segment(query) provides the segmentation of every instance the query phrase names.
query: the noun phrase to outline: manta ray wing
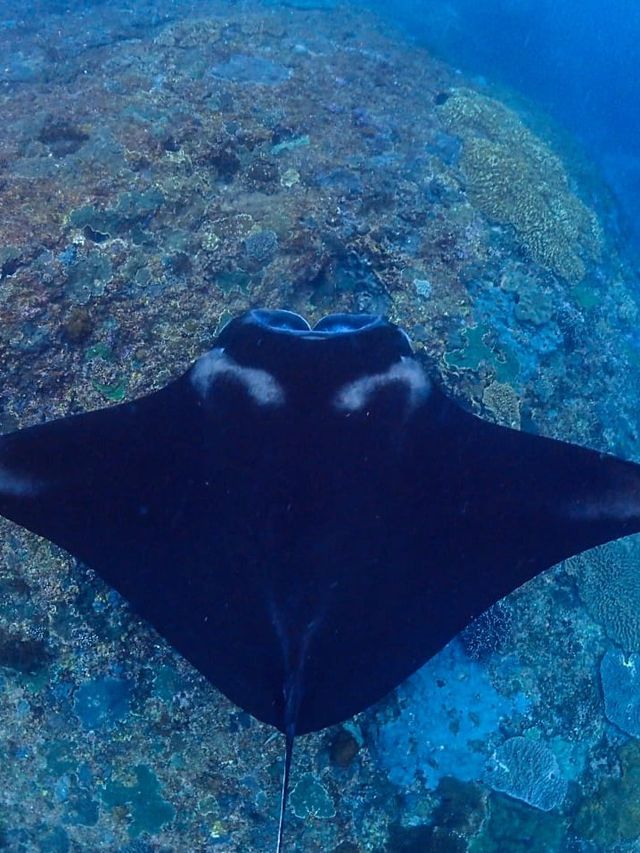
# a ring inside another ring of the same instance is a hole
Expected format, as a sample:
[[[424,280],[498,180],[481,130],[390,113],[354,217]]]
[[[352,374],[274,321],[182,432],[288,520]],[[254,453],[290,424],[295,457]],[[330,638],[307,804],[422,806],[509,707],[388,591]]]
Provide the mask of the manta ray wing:
[[[242,708],[292,737],[342,721],[381,698],[440,649],[473,618],[527,580],[567,556],[640,529],[639,467],[580,447],[488,424],[461,409],[435,386],[414,357],[405,334],[384,320],[366,316],[331,316],[311,330],[303,319],[287,312],[253,311],[230,323],[207,353],[182,378],[135,402],[22,430],[0,438],[0,513],[61,546],[92,567],[217,687]]]

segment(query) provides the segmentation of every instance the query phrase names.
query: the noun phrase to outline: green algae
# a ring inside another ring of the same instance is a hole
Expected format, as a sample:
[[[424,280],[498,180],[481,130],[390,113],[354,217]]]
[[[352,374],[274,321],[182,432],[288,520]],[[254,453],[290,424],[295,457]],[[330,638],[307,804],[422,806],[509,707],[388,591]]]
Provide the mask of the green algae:
[[[90,347],[89,347],[85,353],[84,360],[88,362],[99,359],[109,362],[113,362],[115,359],[113,352],[105,343],[99,343]]]
[[[311,817],[328,819],[334,817],[336,813],[334,805],[325,787],[311,774],[307,772],[298,782],[290,795],[290,803],[293,813],[299,818],[303,819]]]
[[[94,238],[99,241],[113,237],[131,230],[136,226],[145,224],[147,219],[154,215],[164,202],[164,195],[157,189],[153,187],[143,192],[131,191],[124,192],[119,196],[115,206],[101,210],[92,205],[85,205],[72,211],[69,215],[68,220],[70,225],[79,229],[89,229]]]
[[[161,796],[161,786],[151,768],[146,765],[137,765],[133,770],[137,781],[131,784],[126,784],[113,780],[108,781],[101,793],[102,801],[108,809],[126,808],[130,821],[128,832],[130,837],[135,838],[145,832],[153,834],[159,831],[174,819],[176,813],[174,807]]]
[[[56,827],[40,840],[38,849],[39,853],[67,853],[70,849],[70,842],[68,834],[63,827]],[[0,847],[5,846],[0,844]]]
[[[171,701],[179,691],[185,689],[186,684],[183,678],[172,668],[168,666],[161,666],[155,672],[153,680],[154,693],[159,698],[165,701]]]
[[[517,358],[511,350],[505,347],[498,353],[494,364],[496,375],[496,379],[500,382],[511,384],[515,384],[520,372],[520,366]]]
[[[232,313],[225,310],[220,315],[214,334],[217,337],[220,333],[228,324],[235,317]]]
[[[571,296],[579,306],[586,310],[591,310],[598,306],[602,300],[601,294],[588,283],[581,283],[573,287],[571,291]]]
[[[461,349],[457,349],[445,354],[444,359],[448,366],[464,369],[477,370],[482,361],[490,363],[494,360],[494,352],[486,345],[484,340],[487,332],[482,326],[476,326],[463,330],[462,335],[464,343]]]
[[[69,271],[65,285],[65,294],[74,303],[84,305],[91,301],[94,297],[102,295],[106,285],[111,279],[113,271],[110,261],[98,250],[94,250],[73,264]]]
[[[68,807],[65,816],[65,820],[69,825],[80,826],[95,826],[98,822],[100,815],[99,804],[86,793],[80,792],[75,795],[70,797],[68,803]]]
[[[216,277],[215,281],[222,291],[227,295],[234,290],[237,290],[244,294],[249,292],[251,285],[251,277],[246,272],[239,270],[233,271],[222,271]]]
[[[102,382],[97,379],[92,379],[93,389],[110,402],[118,403],[123,401],[126,397],[129,381],[127,377],[117,377],[111,382]],[[84,355],[85,362],[102,361],[108,364],[114,364],[117,359],[112,349],[104,343],[100,342],[88,348]]]
[[[516,357],[507,347],[503,347],[499,352],[487,345],[486,340],[490,330],[485,326],[480,324],[474,327],[464,329],[461,334],[463,341],[462,347],[445,353],[444,358],[445,362],[449,367],[467,370],[477,371],[480,365],[484,363],[494,368],[496,379],[501,382],[513,384],[519,375],[519,363]]]
[[[94,389],[104,397],[108,401],[117,403],[121,402],[125,399],[128,387],[128,378],[122,378],[111,384],[100,383],[96,380],[91,381]]]
[[[293,150],[296,148],[303,146],[308,146],[310,143],[310,137],[307,135],[300,136],[285,140],[273,146],[271,150],[272,154],[277,155],[284,151]]]
[[[584,798],[578,805],[576,816],[572,828],[581,837],[593,843],[600,850],[609,849],[614,845],[637,841],[640,836],[640,744],[634,740],[623,746],[620,752],[621,773],[619,777],[605,779],[595,793]]]
[[[500,795],[493,795],[490,799],[490,808],[489,817],[484,826],[482,834],[471,842],[469,853],[541,853],[562,850],[566,832],[563,820],[558,814],[551,812],[542,812],[532,807]]]
[[[75,764],[72,755],[72,748],[70,744],[64,741],[53,741],[48,745],[45,756],[47,769],[52,775],[61,776],[70,772],[74,769]]]

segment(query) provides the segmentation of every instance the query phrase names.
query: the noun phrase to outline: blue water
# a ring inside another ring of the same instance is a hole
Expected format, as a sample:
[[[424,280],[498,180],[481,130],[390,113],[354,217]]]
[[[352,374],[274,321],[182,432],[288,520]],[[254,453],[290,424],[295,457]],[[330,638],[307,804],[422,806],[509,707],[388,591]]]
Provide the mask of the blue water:
[[[444,3],[437,0],[398,0],[390,9],[387,3],[379,3],[380,10],[403,24],[412,37],[430,47],[466,72],[506,86],[534,101],[580,140],[599,164],[624,208],[626,226],[636,248],[640,249],[640,87],[637,82],[640,57],[640,6],[628,0],[583,0],[450,0]]]

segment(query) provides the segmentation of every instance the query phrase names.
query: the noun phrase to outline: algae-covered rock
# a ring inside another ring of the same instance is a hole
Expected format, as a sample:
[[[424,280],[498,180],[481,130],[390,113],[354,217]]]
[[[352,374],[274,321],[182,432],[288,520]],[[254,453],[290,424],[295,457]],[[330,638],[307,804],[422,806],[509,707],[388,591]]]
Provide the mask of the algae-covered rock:
[[[572,828],[577,835],[593,843],[598,850],[610,849],[612,845],[636,841],[640,836],[640,744],[631,741],[620,749],[620,777],[606,779],[595,792],[586,796],[578,805]]]
[[[439,804],[435,809],[432,816],[433,825],[450,830],[462,836],[467,837],[473,836],[480,828],[486,816],[486,797],[479,786],[473,783],[466,783],[452,777],[444,777],[439,783],[436,793],[440,800]]]
[[[292,811],[297,817],[303,819],[309,816],[328,819],[336,815],[335,807],[329,794],[324,786],[312,774],[308,773],[301,777],[291,792],[290,797],[290,803]]]
[[[129,836],[134,838],[144,833],[156,833],[166,824],[173,820],[175,813],[174,807],[162,798],[160,783],[149,766],[139,765],[134,768],[135,780],[130,784],[112,780],[107,783],[101,794],[104,805],[111,809],[122,808],[126,809],[129,820]]]
[[[0,633],[0,667],[5,667],[25,674],[32,675],[44,668],[50,660],[50,654],[45,643],[42,639],[29,637],[2,629]]]
[[[489,367],[494,371],[496,379],[502,383],[512,383],[518,375],[519,367],[517,359],[509,349],[503,345],[499,350],[489,345],[492,330],[487,324],[479,324],[465,329],[460,334],[462,346],[445,353],[444,360],[447,366],[456,369],[478,371],[483,364]]]
[[[330,756],[331,762],[341,768],[345,768],[350,765],[360,749],[360,745],[352,732],[345,728],[340,728],[332,740],[330,746]]]
[[[489,817],[484,826],[482,834],[472,841],[468,853],[526,853],[548,853],[567,849],[564,845],[566,838],[566,831],[562,817],[555,813],[539,811],[525,804],[495,794],[491,799]]]
[[[640,655],[636,654],[627,655],[617,649],[612,649],[605,654],[601,662],[600,670],[606,717],[615,725],[623,731],[636,738],[640,737]]]
[[[263,57],[244,54],[234,54],[224,62],[214,65],[210,71],[213,76],[244,84],[277,85],[287,80],[291,75],[291,70],[285,66],[274,62]]]
[[[391,825],[388,843],[385,849],[388,853],[465,853],[468,849],[468,839],[478,832],[486,816],[486,797],[479,786],[472,783],[464,783],[452,777],[444,777],[439,783],[436,794],[441,800],[434,810],[428,825],[415,825],[409,826]]]
[[[12,246],[0,247],[0,280],[13,274],[20,264],[21,251],[18,247]]]
[[[79,305],[85,305],[103,294],[106,286],[112,277],[113,270],[109,259],[98,250],[93,250],[78,260],[70,267],[64,289],[66,297],[73,303]]]
[[[562,161],[546,144],[527,128],[512,110],[495,100],[468,89],[461,88],[454,91],[439,108],[441,118],[446,128],[460,137],[463,143],[460,165],[468,181],[467,193],[470,199],[485,215],[503,224],[512,226],[519,240],[535,261],[571,282],[579,282],[586,274],[586,265],[599,257],[602,241],[601,230],[595,214],[573,193]]]
[[[131,686],[126,680],[107,677],[101,677],[86,682],[77,690],[74,705],[75,712],[82,723],[87,729],[93,729],[110,728],[125,717],[129,711],[131,695]]]
[[[468,659],[460,642],[454,641],[409,678],[398,690],[400,711],[397,715],[379,719],[373,753],[393,784],[406,788],[419,782],[434,790],[443,777],[452,776],[461,781],[474,781],[482,778],[487,757],[487,743],[500,731],[500,725],[524,712],[528,706],[528,699],[521,693],[506,697],[495,689],[485,668],[479,662]]]
[[[553,301],[550,296],[543,291],[531,289],[532,290],[526,290],[518,294],[518,300],[514,311],[516,319],[521,322],[528,323],[538,326],[542,326],[548,323],[553,318],[554,307]]]
[[[88,311],[84,306],[76,306],[70,311],[61,328],[62,334],[66,341],[75,344],[79,344],[83,342],[90,336],[93,329],[93,322],[91,316]]]
[[[88,234],[94,242],[101,242],[106,239],[128,232],[136,225],[144,225],[164,203],[164,194],[154,186],[144,191],[129,191],[121,193],[115,206],[109,208],[101,209],[89,204],[74,210],[69,214],[68,220],[70,225],[76,228],[88,230]]]

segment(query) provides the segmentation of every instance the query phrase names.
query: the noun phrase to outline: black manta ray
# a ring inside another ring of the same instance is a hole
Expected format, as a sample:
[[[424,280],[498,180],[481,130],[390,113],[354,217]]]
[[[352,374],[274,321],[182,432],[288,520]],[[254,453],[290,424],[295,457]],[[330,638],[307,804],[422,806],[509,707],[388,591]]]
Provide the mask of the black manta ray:
[[[97,571],[190,662],[237,705],[286,734],[286,754],[278,844],[280,850],[293,738],[343,721],[383,697],[441,649],[475,617],[530,578],[568,556],[640,529],[640,467],[587,449],[490,424],[464,411],[441,391],[415,359],[406,333],[378,316],[333,314],[311,328],[302,317],[287,311],[252,310],[229,323],[206,353],[178,381],[134,402],[25,429],[0,438],[0,513],[58,544]]]

